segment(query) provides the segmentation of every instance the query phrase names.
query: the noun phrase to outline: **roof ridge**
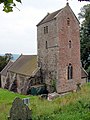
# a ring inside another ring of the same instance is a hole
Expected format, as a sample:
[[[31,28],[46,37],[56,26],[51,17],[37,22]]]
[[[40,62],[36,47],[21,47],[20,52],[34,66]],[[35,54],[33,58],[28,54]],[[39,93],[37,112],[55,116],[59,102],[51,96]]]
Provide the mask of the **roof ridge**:
[[[50,13],[46,15],[36,26],[39,26],[40,24]]]
[[[73,11],[69,5],[68,3],[66,6],[62,8],[51,13],[49,13],[36,25],[38,26],[50,21],[53,20],[57,17],[59,13],[67,7],[69,8],[76,19],[78,23],[80,23],[78,19]]]
[[[87,71],[82,67],[81,68],[86,74],[87,75],[88,75]]]
[[[9,68],[9,70],[11,66],[12,68],[12,65],[16,63],[18,59],[21,59],[19,58],[23,55],[21,54],[15,61]]]
[[[8,69],[9,69],[13,63],[16,61],[13,61],[13,60],[9,60],[9,62],[7,63],[7,65],[2,69],[2,71],[0,72],[1,75],[3,71],[5,71],[7,69],[8,72]],[[11,64],[10,64],[11,61]],[[10,65],[9,64],[10,64]],[[9,65],[9,66],[8,65]]]
[[[78,19],[73,11],[69,5],[68,6],[72,12],[74,16],[80,25],[80,23]],[[67,7],[66,5],[65,7]]]
[[[36,26],[38,26],[42,24],[45,23],[45,22],[43,22],[44,20],[47,19],[47,17],[50,17],[52,15],[52,18],[48,20],[46,20],[46,22],[49,22],[50,20],[54,19],[57,14],[61,11],[63,8],[60,9],[55,11],[51,13],[47,13],[47,15]],[[56,14],[55,13],[56,13]],[[55,14],[55,15],[54,15]]]
[[[7,70],[9,71],[20,74],[27,75],[31,75],[33,71],[37,68],[37,55],[22,55],[18,58],[20,59],[16,59],[18,60],[13,63],[13,65]]]

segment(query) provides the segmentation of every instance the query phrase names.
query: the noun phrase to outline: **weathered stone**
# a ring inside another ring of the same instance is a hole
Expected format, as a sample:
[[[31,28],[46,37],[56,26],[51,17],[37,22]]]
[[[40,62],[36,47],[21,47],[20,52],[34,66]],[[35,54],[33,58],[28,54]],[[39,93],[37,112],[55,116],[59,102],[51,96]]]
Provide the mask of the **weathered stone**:
[[[15,79],[12,84],[10,90],[10,91],[17,92],[17,79]]]
[[[22,100],[20,98],[16,98],[14,101],[10,110],[10,120],[32,120],[31,117],[31,111],[28,106],[24,104]]]
[[[77,89],[77,83],[81,83],[81,72],[80,53],[80,35],[79,26],[79,22],[76,17],[73,13],[68,3],[65,7],[60,10],[59,10],[47,15],[37,26],[37,33],[38,51],[38,66],[41,67],[43,78],[49,92],[53,92],[53,87],[52,82],[55,81],[55,88],[58,93],[63,93],[75,90]],[[46,33],[44,32],[44,28],[46,27],[48,28],[48,32]],[[69,72],[69,67],[71,65],[72,68]],[[68,78],[69,75],[73,76],[70,78]],[[71,75],[70,72],[70,71],[71,71]]]

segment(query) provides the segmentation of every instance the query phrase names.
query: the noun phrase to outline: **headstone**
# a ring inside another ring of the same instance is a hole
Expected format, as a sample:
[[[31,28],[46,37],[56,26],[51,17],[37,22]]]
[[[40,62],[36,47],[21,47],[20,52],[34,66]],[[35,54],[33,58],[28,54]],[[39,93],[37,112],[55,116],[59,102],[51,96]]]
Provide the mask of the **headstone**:
[[[9,120],[32,120],[31,117],[31,111],[27,105],[23,103],[23,102],[20,98],[16,98],[14,101],[10,110],[10,116]]]
[[[30,101],[30,98],[23,98],[23,103],[27,105],[29,105]]]

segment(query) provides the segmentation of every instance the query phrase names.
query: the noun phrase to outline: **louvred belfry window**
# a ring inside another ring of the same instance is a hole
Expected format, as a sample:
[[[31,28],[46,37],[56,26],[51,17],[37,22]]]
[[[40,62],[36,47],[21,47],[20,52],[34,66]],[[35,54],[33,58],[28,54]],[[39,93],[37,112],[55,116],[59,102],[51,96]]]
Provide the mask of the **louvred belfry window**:
[[[44,34],[47,34],[48,32],[48,26],[45,26],[44,29]]]

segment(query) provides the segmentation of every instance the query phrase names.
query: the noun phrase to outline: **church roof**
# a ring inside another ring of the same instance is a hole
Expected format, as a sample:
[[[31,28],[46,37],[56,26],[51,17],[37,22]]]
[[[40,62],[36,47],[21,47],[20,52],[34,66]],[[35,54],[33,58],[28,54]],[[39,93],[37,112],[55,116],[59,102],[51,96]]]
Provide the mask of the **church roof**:
[[[88,77],[88,73],[86,71],[82,66],[81,69],[81,78],[87,78]]]
[[[30,76],[32,75],[35,70],[36,72],[37,67],[38,69],[37,62],[37,56],[35,55],[21,55],[13,64],[9,69],[8,71],[9,71],[19,74]]]
[[[59,9],[61,10],[58,10],[52,13],[48,13],[37,25],[37,26],[50,21],[54,19],[55,19],[56,15],[63,9]]]
[[[50,13],[49,13],[36,25],[38,26],[45,23],[50,21],[56,18],[59,12],[62,12],[60,11],[64,10],[64,8],[68,6],[71,10],[74,16],[78,22],[79,24],[79,21],[72,10],[69,5],[69,3],[67,3],[67,5],[63,8],[54,12]]]
[[[7,72],[9,68],[14,62],[15,61],[10,60],[4,68],[0,73],[1,75],[6,76],[7,74]]]

